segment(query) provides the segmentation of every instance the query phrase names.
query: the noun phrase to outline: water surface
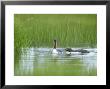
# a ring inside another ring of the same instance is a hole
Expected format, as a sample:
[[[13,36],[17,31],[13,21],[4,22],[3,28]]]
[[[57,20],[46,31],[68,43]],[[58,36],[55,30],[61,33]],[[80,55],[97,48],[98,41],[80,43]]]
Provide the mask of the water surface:
[[[96,76],[97,74],[97,50],[96,48],[92,48],[85,49],[91,52],[90,53],[80,54],[65,54],[65,52],[62,52],[58,54],[51,54],[52,48],[21,48],[20,50],[19,48],[19,53],[15,52],[15,67],[14,72],[15,76]],[[58,48],[63,51],[65,50],[62,48]],[[79,48],[75,48],[73,49],[77,49]]]

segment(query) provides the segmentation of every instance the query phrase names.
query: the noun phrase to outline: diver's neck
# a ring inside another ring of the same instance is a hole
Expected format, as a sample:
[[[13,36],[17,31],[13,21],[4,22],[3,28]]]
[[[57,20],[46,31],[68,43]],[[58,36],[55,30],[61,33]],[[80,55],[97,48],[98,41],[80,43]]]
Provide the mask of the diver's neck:
[[[56,49],[57,45],[56,41],[54,41],[54,49]]]

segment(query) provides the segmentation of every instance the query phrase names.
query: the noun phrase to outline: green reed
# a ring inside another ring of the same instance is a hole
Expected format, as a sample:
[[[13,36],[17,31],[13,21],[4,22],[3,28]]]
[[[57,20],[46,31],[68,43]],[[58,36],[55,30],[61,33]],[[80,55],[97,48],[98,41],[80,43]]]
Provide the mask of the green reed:
[[[95,14],[15,14],[14,17],[14,44],[15,48],[26,47],[53,47],[53,40],[56,39],[58,44],[58,47],[96,47],[97,43],[97,15]]]

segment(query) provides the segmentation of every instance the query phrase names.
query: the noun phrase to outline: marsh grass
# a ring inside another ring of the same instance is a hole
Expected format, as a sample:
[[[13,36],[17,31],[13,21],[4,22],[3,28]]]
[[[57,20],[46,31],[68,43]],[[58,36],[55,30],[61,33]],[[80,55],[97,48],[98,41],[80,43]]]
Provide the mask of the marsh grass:
[[[56,39],[57,39],[58,43],[58,47],[96,47],[97,41],[97,15],[95,14],[15,14],[14,17],[14,46],[16,50],[16,48],[27,47],[53,47],[53,40]]]

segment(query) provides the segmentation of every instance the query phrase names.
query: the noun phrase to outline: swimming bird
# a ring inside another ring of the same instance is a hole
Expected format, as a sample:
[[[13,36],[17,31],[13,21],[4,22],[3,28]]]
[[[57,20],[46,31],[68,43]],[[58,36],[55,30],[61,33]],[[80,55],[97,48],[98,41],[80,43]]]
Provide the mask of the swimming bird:
[[[55,41],[54,39],[54,44],[52,52],[54,54],[58,54],[58,50],[56,49],[57,45],[56,39]]]
[[[72,51],[72,49],[70,48],[66,48],[65,50],[67,55],[70,55]]]
[[[89,53],[89,51],[82,49],[78,49],[74,50],[70,48],[66,48],[65,51],[66,49],[66,54],[80,54]]]

